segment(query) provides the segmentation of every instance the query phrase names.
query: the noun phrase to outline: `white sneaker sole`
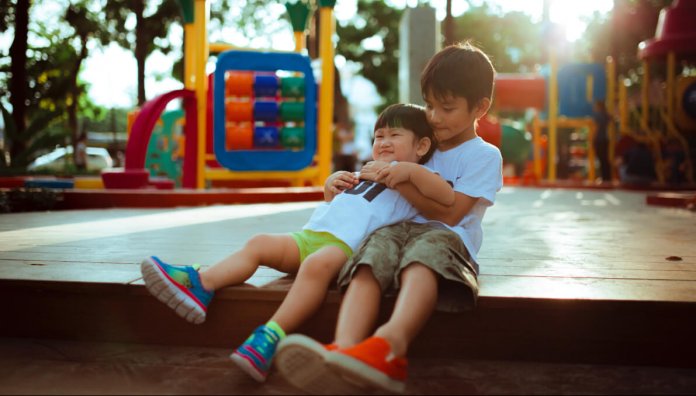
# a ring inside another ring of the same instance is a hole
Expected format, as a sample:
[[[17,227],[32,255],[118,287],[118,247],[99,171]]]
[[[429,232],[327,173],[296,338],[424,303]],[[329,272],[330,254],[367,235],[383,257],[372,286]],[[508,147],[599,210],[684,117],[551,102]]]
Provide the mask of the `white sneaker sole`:
[[[344,394],[364,394],[364,389],[350,382],[338,373],[330,369],[325,360],[325,356],[333,354],[325,349],[323,345],[305,336],[293,334],[288,336],[279,344],[274,363],[280,376],[293,386],[312,395],[325,394],[335,395]]]
[[[256,367],[243,356],[236,353],[232,353],[229,357],[241,370],[258,382],[265,382],[267,375],[262,374]]]
[[[404,393],[406,386],[405,382],[392,379],[385,374],[362,362],[347,355],[338,352],[325,355],[326,364],[330,370],[335,372],[342,376],[347,380],[366,388],[375,389],[394,394],[399,394]]]
[[[150,256],[141,262],[141,271],[147,290],[160,301],[164,303],[176,312],[176,314],[183,318],[190,323],[199,324],[204,323],[206,316],[206,312],[186,293],[178,288],[168,276],[162,270]]]

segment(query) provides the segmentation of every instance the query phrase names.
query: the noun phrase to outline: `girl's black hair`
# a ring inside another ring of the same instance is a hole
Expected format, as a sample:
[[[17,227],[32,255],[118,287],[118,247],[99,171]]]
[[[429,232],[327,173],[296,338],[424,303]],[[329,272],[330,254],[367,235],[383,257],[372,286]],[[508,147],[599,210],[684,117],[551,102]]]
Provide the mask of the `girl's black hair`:
[[[437,144],[435,139],[433,130],[427,120],[426,113],[424,107],[413,104],[392,104],[382,111],[377,120],[374,127],[374,131],[383,128],[403,128],[412,131],[415,135],[417,140],[424,138],[429,138],[431,142],[430,150],[420,159],[419,163],[422,164],[428,161],[437,147]]]

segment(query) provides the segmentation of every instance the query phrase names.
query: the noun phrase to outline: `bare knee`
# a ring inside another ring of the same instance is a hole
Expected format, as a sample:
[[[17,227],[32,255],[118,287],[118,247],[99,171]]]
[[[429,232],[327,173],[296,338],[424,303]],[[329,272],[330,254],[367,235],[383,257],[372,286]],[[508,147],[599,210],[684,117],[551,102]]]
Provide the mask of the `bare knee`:
[[[350,283],[356,282],[360,284],[368,284],[379,283],[374,275],[374,274],[371,266],[367,265],[359,265],[356,269],[353,277]]]
[[[335,264],[324,260],[310,259],[305,260],[301,265],[297,276],[305,279],[318,280],[328,282],[335,277],[340,267],[337,268]]]
[[[400,276],[400,281],[402,284],[412,279],[416,279],[422,281],[430,281],[437,282],[437,276],[434,271],[425,265],[421,263],[417,262],[413,262],[407,266],[401,271]]]

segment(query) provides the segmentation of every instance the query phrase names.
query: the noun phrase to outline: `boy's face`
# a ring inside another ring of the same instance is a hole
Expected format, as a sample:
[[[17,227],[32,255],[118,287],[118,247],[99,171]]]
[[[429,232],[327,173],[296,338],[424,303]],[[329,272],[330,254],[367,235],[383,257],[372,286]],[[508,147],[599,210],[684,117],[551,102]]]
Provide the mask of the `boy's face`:
[[[389,162],[393,161],[412,162],[417,162],[422,156],[426,154],[430,146],[431,142],[426,138],[417,139],[415,133],[408,129],[399,127],[397,128],[386,127],[375,130],[374,139],[372,151],[372,155],[374,160]]]
[[[425,97],[427,118],[433,129],[439,144],[439,149],[444,150],[454,147],[475,136],[475,130],[474,125],[476,120],[486,112],[484,110],[479,116],[478,106],[471,110],[466,98],[452,95],[448,95],[438,99],[431,91]]]

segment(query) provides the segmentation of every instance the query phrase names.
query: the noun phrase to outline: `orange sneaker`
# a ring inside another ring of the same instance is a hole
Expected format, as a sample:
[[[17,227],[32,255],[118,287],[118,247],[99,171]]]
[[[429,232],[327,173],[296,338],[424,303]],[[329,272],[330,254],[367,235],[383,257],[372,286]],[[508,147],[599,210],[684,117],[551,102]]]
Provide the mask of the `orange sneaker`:
[[[385,339],[378,337],[371,337],[361,343],[351,348],[341,349],[334,353],[326,354],[325,359],[330,368],[357,385],[377,388],[392,393],[404,393],[407,376],[407,361],[404,357],[387,360],[392,348]]]
[[[364,393],[362,389],[343,379],[329,368],[325,361],[326,355],[335,354],[338,347],[334,344],[324,345],[305,335],[293,334],[288,336],[279,343],[274,361],[278,374],[295,387],[309,394],[330,394],[339,395]]]

